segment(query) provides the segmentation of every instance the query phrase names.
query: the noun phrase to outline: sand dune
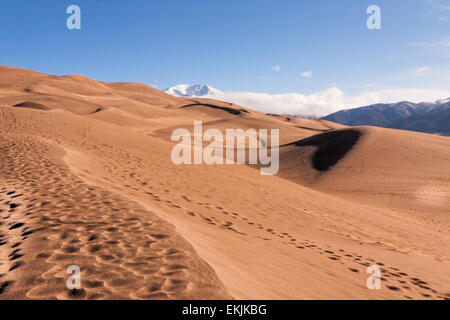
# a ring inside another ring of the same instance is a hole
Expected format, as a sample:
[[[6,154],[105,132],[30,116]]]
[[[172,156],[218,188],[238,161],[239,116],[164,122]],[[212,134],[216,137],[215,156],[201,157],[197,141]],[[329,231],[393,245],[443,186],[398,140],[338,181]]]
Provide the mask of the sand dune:
[[[369,127],[348,128],[330,122],[268,115],[220,101],[171,97],[143,84],[98,82],[82,76],[57,77],[10,67],[0,67],[0,220],[0,299],[191,299],[450,299],[450,236],[448,208],[450,201],[450,140],[445,137]],[[261,176],[259,170],[247,165],[174,165],[170,158],[171,149],[170,134],[176,128],[192,129],[194,120],[202,120],[205,128],[280,129],[280,173],[276,176]],[[82,290],[66,289],[66,267],[77,264],[82,270]],[[382,268],[382,286],[380,290],[366,289],[367,267],[374,264]]]

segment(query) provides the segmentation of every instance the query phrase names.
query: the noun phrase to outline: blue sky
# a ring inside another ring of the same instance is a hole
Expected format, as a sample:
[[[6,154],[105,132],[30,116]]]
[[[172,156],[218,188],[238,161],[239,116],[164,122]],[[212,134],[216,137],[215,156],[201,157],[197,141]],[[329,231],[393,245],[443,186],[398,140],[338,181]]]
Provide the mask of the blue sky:
[[[351,100],[375,92],[377,99],[385,100],[405,98],[424,100],[447,94],[450,87],[450,0],[413,0],[403,1],[381,0],[303,0],[195,0],[191,1],[153,0],[110,1],[104,0],[47,0],[31,1],[2,1],[0,8],[0,31],[1,37],[0,64],[26,68],[53,74],[84,74],[97,80],[108,81],[134,81],[156,86],[161,89],[180,83],[206,83],[226,92],[254,92],[270,94],[296,93],[313,100],[330,89],[340,89],[344,98],[339,103],[346,105],[371,102],[371,99]],[[81,7],[82,30],[68,30],[66,26],[66,8],[73,3]],[[381,9],[382,30],[367,30],[367,6],[377,4]]]

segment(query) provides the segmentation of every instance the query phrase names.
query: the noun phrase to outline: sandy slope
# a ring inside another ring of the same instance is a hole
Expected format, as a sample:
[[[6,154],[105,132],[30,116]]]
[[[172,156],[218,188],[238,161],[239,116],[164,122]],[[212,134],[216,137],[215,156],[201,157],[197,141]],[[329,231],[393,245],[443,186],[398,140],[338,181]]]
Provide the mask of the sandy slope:
[[[316,170],[313,163],[319,149],[327,156],[346,143],[335,135],[316,136],[334,129],[348,130],[341,126],[326,122],[267,115],[230,104],[211,100],[175,98],[143,85],[126,83],[102,83],[80,76],[57,77],[9,67],[0,67],[0,160],[0,298],[116,298],[149,299],[153,298],[336,299],[367,299],[450,298],[450,243],[448,210],[450,186],[450,142],[447,138],[385,129],[355,128],[360,134],[354,146],[325,171]],[[202,120],[205,128],[275,128],[280,130],[281,168],[278,176],[263,176],[253,167],[241,165],[173,165],[170,159],[170,135],[175,128],[192,129],[193,120]],[[65,268],[72,263],[81,266],[83,290],[70,292],[65,287]],[[366,288],[367,267],[374,263],[382,267],[382,286],[379,291]]]

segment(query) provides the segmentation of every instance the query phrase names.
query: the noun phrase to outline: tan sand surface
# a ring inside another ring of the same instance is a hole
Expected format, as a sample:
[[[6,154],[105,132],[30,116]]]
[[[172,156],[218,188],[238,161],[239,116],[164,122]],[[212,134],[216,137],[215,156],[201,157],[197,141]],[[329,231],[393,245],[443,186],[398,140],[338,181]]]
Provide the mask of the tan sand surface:
[[[450,299],[450,139],[445,137],[369,127],[348,128],[329,122],[269,115],[228,103],[205,99],[174,98],[142,84],[98,82],[83,76],[55,76],[9,67],[0,68],[0,299],[232,299]],[[174,145],[169,138],[174,129],[185,128],[191,131],[194,120],[202,120],[204,128],[280,129],[280,173],[276,176],[263,176],[253,165],[174,165],[169,156]],[[366,268],[375,264],[382,268],[381,290],[368,290]],[[82,290],[68,290],[66,267],[77,264],[81,269]],[[327,166],[327,161],[336,156],[336,163]]]

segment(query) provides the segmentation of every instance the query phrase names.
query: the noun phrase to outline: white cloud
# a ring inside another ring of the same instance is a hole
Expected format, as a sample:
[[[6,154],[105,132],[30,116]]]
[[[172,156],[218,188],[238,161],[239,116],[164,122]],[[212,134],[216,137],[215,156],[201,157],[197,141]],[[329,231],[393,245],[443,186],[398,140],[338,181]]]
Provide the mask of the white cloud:
[[[433,13],[438,13],[450,11],[450,5],[446,4],[442,4],[442,1],[426,1],[431,5],[431,9],[428,14],[429,15]]]
[[[293,93],[273,94],[249,92],[230,92],[219,95],[211,96],[210,98],[231,102],[248,108],[267,113],[285,114],[292,115],[306,115],[323,116],[340,110],[369,105],[377,103],[389,103],[403,101],[418,102],[431,101],[435,101],[439,99],[450,97],[450,90],[419,89],[399,88],[367,91],[359,95],[352,96],[345,94],[339,87],[332,87],[326,90],[317,92],[307,95],[299,93]]]
[[[270,70],[277,72],[279,72],[281,69],[282,68],[278,65],[274,65],[276,66],[272,66],[271,65]]]
[[[408,74],[408,75],[413,76],[425,76],[429,74],[430,67],[428,66],[424,66],[413,69]]]
[[[411,43],[410,46],[415,47],[429,48],[442,47],[450,47],[450,37],[439,41],[426,43]]]
[[[307,71],[303,72],[299,75],[303,78],[311,79],[313,75],[313,72],[311,71]]]
[[[440,9],[441,9],[445,11],[450,11],[450,5],[440,5],[436,6]]]

